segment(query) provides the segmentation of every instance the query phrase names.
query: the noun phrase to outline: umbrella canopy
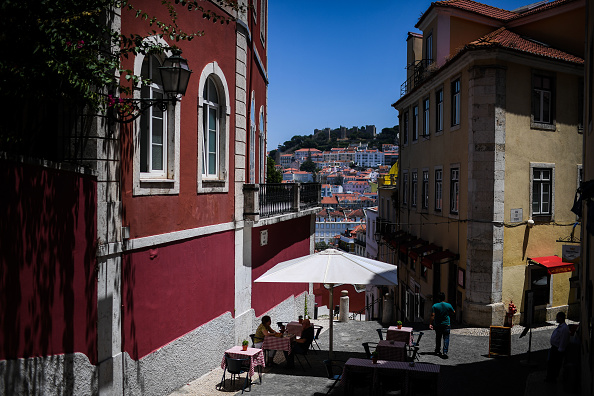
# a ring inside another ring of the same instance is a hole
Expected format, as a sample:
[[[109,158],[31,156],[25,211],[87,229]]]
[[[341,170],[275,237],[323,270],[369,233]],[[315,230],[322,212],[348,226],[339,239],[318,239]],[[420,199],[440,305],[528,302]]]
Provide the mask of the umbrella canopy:
[[[378,285],[397,285],[397,274],[395,266],[375,260],[358,256],[334,249],[327,249],[321,252],[279,263],[257,279],[254,282],[281,282],[304,283],[353,284]]]
[[[321,252],[279,263],[254,281],[257,282],[275,282],[308,283],[342,284],[391,285],[398,285],[396,266],[371,259],[358,256],[334,249],[327,249]],[[330,342],[329,351],[332,355],[333,345],[333,317],[331,313],[329,320],[330,324],[330,331],[329,336]],[[333,287],[330,287],[330,300],[332,305]]]

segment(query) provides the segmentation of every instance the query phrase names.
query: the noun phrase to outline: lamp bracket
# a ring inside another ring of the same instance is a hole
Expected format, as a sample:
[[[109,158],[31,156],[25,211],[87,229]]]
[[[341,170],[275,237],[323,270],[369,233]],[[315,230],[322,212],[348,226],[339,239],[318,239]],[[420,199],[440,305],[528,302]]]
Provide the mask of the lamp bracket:
[[[120,98],[117,103],[110,107],[108,113],[109,117],[119,123],[130,123],[138,118],[147,110],[151,107],[159,108],[162,111],[166,111],[169,103],[171,102],[174,106],[178,100],[176,96],[172,96],[166,99],[140,98],[136,99],[128,98]]]

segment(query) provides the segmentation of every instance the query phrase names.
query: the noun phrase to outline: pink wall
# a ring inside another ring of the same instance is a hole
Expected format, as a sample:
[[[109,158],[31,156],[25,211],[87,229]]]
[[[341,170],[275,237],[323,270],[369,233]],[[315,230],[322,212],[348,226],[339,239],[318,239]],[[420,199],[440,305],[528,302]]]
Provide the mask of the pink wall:
[[[310,254],[310,229],[311,215],[263,227],[254,228],[252,232],[252,280],[256,279],[272,267],[280,262]],[[308,284],[288,283],[252,283],[252,303],[256,316],[260,316],[290,296],[300,294],[308,290]],[[260,230],[268,229],[268,245],[260,247]]]
[[[132,358],[137,360],[226,312],[234,312],[234,232],[231,231],[193,239],[142,251],[137,251],[124,256],[123,269],[123,350],[129,353]]]
[[[54,355],[77,352],[85,354],[93,364],[97,364],[97,282],[95,269],[96,265],[96,183],[94,178],[64,171],[59,171],[4,161],[0,161],[0,184],[3,186],[0,201],[0,359],[11,359]]]
[[[329,290],[325,289],[322,284],[314,284],[314,291],[316,302],[319,306],[326,306],[331,310],[335,306],[340,304],[341,291],[344,290],[348,291],[349,301],[349,312],[357,312],[365,307],[365,291],[357,293],[353,285],[346,285],[336,286],[333,291],[333,304],[329,307],[328,307],[329,299]]]

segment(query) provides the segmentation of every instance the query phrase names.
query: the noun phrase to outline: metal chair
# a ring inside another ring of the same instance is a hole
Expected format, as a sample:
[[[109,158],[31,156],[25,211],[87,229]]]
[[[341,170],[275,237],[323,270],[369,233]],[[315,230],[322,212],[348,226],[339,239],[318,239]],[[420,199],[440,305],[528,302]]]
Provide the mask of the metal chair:
[[[337,320],[340,312],[340,306],[338,305],[337,304],[334,308],[334,313],[333,313],[337,318]]]
[[[281,321],[277,322],[277,325],[280,331],[281,327],[286,327],[286,325],[290,322],[279,322]]]
[[[245,383],[242,390],[242,394],[243,394],[248,383],[249,380],[250,384],[250,392],[251,390],[251,381],[248,376],[251,360],[250,358],[240,359],[233,358],[226,354],[225,355],[226,365],[219,388],[224,387],[226,374],[228,371],[231,375],[231,381],[233,385],[235,381],[235,378],[240,377],[241,374],[246,373]]]
[[[372,342],[364,342],[362,344],[365,350],[366,356],[369,359],[373,358],[372,357],[372,352],[370,346],[373,346],[374,351],[376,347],[377,347],[378,343]]]
[[[377,330],[380,340],[382,340],[387,339],[384,337],[384,333],[387,337],[387,328],[379,328]]]
[[[255,334],[251,334],[249,335],[250,337],[252,342],[252,346],[250,347],[255,348]]]
[[[309,366],[310,368],[312,367],[306,356],[311,345],[311,343],[307,344],[297,344],[299,345],[303,345],[303,349],[298,351],[298,348],[296,347],[292,350],[292,354],[296,357],[302,369],[305,370],[305,369],[298,355],[302,355]]]
[[[417,337],[416,340],[412,342],[410,346],[409,345],[407,349],[408,353],[408,357],[410,361],[414,362],[416,360],[414,359],[419,360],[419,353],[418,355],[419,345],[420,341],[424,333],[422,332],[413,332],[413,338],[416,334]]]
[[[318,350],[322,350],[321,349],[317,341],[318,338],[320,333],[323,328],[323,326],[317,325],[313,325],[314,328],[316,332],[312,343],[311,344],[311,349],[315,352],[317,353],[315,349],[314,344],[314,342],[318,349]]]
[[[327,378],[334,381],[326,393],[328,395],[339,381],[341,380],[342,376],[343,367],[336,364],[334,360],[324,360],[324,364],[326,369]]]

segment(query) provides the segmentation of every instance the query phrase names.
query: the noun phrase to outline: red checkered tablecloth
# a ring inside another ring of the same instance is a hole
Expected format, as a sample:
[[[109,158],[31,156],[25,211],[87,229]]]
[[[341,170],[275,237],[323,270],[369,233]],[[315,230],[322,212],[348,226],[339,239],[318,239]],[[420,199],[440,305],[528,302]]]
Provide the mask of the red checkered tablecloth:
[[[381,340],[378,344],[376,348],[378,355],[378,359],[383,360],[396,361],[400,361],[404,362],[406,359],[406,346],[405,342],[395,341]]]
[[[289,334],[293,334],[299,337],[300,337],[303,329],[302,324],[296,321],[291,321],[293,322],[289,322],[286,326],[286,332]]]
[[[349,358],[345,364],[341,380],[341,384],[346,385],[348,380],[349,370],[360,368],[368,368],[374,371],[374,378],[373,383],[375,388],[377,385],[377,375],[378,371],[388,370],[405,371],[405,376],[404,382],[405,394],[407,394],[411,379],[416,378],[422,378],[434,383],[436,392],[438,392],[437,388],[440,365],[421,363],[414,363],[395,361],[378,360],[375,365],[371,359]]]
[[[267,336],[265,338],[261,349],[268,350],[280,350],[287,351],[290,355],[291,351],[291,343],[296,339],[295,335],[285,336],[283,334],[283,337]]]
[[[230,357],[238,359],[244,359],[247,357],[251,358],[249,373],[250,378],[254,375],[255,367],[260,366],[265,367],[265,361],[263,351],[262,349],[254,348],[249,348],[245,351],[243,351],[241,346],[235,346],[225,351]],[[224,356],[220,367],[224,370],[226,367],[226,363],[225,356]]]
[[[412,334],[413,328],[409,327],[403,327],[400,329],[397,328],[397,326],[390,326],[387,331],[386,339],[388,340],[405,342],[407,345],[411,345],[413,342],[413,338]]]

